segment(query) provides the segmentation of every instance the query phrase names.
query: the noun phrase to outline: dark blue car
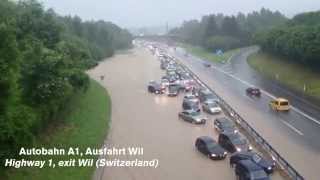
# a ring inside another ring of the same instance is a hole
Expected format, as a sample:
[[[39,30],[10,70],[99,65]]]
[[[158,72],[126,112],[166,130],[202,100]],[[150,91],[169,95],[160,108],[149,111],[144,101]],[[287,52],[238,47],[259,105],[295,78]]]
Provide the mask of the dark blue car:
[[[263,169],[266,173],[271,174],[273,171],[275,167],[275,162],[271,160],[268,160],[264,158],[258,154],[254,152],[240,152],[233,154],[230,158],[230,165],[233,166],[239,162],[239,161],[244,160],[250,160],[256,164]]]

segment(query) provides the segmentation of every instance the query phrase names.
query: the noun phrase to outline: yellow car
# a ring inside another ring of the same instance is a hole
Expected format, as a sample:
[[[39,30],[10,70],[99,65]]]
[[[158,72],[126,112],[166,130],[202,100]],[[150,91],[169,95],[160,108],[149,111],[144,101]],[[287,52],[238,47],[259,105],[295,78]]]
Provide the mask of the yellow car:
[[[270,107],[274,110],[281,111],[289,111],[290,109],[290,105],[288,100],[283,98],[278,98],[274,100],[273,99],[270,103]]]

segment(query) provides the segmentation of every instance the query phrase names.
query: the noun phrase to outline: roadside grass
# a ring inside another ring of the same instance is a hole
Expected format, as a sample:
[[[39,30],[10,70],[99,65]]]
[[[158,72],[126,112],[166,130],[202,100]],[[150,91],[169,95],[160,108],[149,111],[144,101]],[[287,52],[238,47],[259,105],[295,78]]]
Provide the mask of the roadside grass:
[[[320,73],[316,72],[309,68],[301,65],[290,62],[270,54],[260,52],[249,56],[248,61],[251,67],[252,67],[266,77],[274,79],[285,85],[298,91],[303,92],[305,87],[305,93],[306,95],[320,99]]]
[[[239,51],[239,49],[235,49],[224,52],[221,56],[214,54],[214,53],[207,50],[201,47],[197,46],[195,46],[187,44],[181,44],[181,48],[182,47],[188,52],[205,60],[209,60],[215,62],[224,63],[228,61],[231,56],[235,53]]]
[[[63,120],[59,123],[52,125],[42,134],[36,140],[36,147],[54,148],[53,147],[66,149],[66,153],[69,147],[80,147],[78,148],[84,150],[88,147],[93,148],[100,148],[102,145],[108,131],[111,114],[111,101],[109,96],[105,89],[93,80],[91,80],[89,90],[84,93],[78,93],[70,102],[67,107],[61,115]],[[6,173],[9,180],[24,180],[28,179],[37,180],[84,180],[91,179],[96,166],[90,167],[58,167],[58,161],[63,160],[86,158],[92,158],[97,159],[97,156],[82,156],[78,155],[70,156],[65,155],[63,156],[40,156],[24,157],[25,159],[42,160],[47,160],[52,159],[56,164],[56,168],[45,168],[41,169],[37,168],[29,168],[11,169]]]

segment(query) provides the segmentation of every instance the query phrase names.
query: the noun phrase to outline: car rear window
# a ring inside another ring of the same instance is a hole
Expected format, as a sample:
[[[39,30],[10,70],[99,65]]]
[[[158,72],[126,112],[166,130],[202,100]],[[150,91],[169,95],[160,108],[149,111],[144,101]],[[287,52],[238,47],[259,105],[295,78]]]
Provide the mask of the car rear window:
[[[280,102],[280,105],[283,106],[289,105],[289,103],[287,102]]]
[[[265,172],[263,170],[259,170],[257,171],[253,171],[251,174],[252,179],[262,179],[267,177]]]

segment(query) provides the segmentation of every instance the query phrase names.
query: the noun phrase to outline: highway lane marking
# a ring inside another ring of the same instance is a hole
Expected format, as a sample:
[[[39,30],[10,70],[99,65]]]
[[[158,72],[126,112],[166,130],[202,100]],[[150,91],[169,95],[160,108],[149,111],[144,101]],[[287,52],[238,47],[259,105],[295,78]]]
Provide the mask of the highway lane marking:
[[[285,121],[280,121],[283,123],[297,133],[302,136],[304,135],[302,132],[289,123]]]
[[[227,72],[213,65],[214,66],[210,66],[214,69],[232,78],[237,80],[246,85],[250,87],[251,86],[255,86],[237,77],[232,74],[230,74]],[[320,122],[316,119],[305,113],[293,106],[291,106],[293,110],[310,120],[317,124],[318,125],[320,125]],[[273,95],[262,89],[261,88],[262,93],[266,94],[268,96],[273,99],[276,99],[277,97]]]
[[[232,74],[231,74],[212,64],[212,66],[211,67],[216,70],[234,79],[239,81],[244,84],[250,87],[251,86],[255,86],[248,82],[241,79],[237,77]],[[302,115],[308,119],[319,125],[320,125],[320,122],[316,120],[316,119],[305,113],[296,108],[297,107],[291,106],[293,110],[297,112],[297,113]],[[282,122],[290,128],[296,132],[300,135],[303,135],[303,133],[292,125],[284,121],[280,121]],[[276,99],[277,98],[273,95],[262,89],[261,88],[261,92],[265,94],[271,98],[274,99]],[[204,62],[199,58],[195,58],[195,60],[199,62]],[[232,59],[234,55],[232,55],[228,60],[229,63],[231,59]]]

